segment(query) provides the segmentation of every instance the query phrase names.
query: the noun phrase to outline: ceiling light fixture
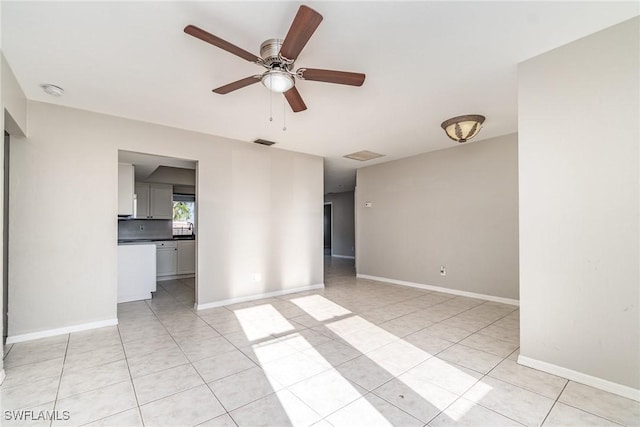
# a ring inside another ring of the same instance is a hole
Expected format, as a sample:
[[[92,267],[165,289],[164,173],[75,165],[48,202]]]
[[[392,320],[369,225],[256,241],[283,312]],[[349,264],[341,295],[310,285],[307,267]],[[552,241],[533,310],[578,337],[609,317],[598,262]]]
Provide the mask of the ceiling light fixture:
[[[485,120],[485,117],[481,115],[463,115],[446,120],[441,125],[449,138],[457,142],[462,143],[466,142],[478,134]]]
[[[62,95],[64,93],[64,89],[58,86],[50,84],[43,84],[41,86],[45,93],[49,94],[50,95],[58,97]]]
[[[262,75],[261,80],[262,84],[270,90],[276,93],[283,93],[291,89],[294,85],[294,78],[287,72],[277,68],[267,71]]]

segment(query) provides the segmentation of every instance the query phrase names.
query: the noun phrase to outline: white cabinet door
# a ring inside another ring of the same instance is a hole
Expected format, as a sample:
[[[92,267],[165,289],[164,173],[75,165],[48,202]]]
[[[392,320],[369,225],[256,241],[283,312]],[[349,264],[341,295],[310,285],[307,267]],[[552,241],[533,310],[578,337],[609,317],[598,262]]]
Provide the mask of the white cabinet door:
[[[191,274],[195,273],[195,259],[196,241],[177,241],[178,249],[177,274]]]
[[[136,210],[135,218],[139,218],[144,219],[150,218],[149,205],[149,184],[143,183],[135,183],[136,203],[137,203]]]
[[[132,164],[118,163],[118,215],[133,215],[134,211],[133,203],[134,197],[134,167]]]
[[[135,218],[146,219],[173,219],[173,204],[172,200],[173,192],[173,186],[169,184],[136,183],[135,187],[137,199],[137,206]]]
[[[175,275],[177,270],[177,248],[158,248],[156,253],[157,257],[156,270],[156,276],[162,276]]]
[[[149,184],[149,206],[150,216],[155,219],[173,219],[173,204],[172,200],[173,192],[173,185],[157,184]]]

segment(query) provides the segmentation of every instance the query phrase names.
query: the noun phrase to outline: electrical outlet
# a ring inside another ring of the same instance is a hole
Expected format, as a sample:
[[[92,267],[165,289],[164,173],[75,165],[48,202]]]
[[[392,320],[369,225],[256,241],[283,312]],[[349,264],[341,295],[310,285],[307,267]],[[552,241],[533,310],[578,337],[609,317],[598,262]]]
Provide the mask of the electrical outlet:
[[[144,225],[140,225],[140,227],[139,225],[140,231],[144,231]]]
[[[253,281],[255,282],[259,282],[261,279],[261,275],[258,273],[254,273],[253,276]]]
[[[442,276],[446,276],[446,267],[444,266],[440,266],[440,275]]]

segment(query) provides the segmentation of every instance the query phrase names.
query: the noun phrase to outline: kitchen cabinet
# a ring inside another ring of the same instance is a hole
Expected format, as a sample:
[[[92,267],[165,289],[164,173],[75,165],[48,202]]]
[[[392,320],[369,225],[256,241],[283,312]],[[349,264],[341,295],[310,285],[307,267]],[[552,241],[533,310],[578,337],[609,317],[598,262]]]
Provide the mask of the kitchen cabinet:
[[[185,241],[177,241],[177,274],[195,274],[195,262],[196,244],[195,240],[189,240]]]
[[[160,277],[163,276],[171,276],[175,275],[177,271],[178,253],[177,241],[162,241],[160,242],[155,242],[156,246],[156,276]]]
[[[173,204],[172,200],[173,190],[173,186],[169,184],[135,183],[135,189],[137,200],[136,218],[143,219],[173,219]]]
[[[118,165],[118,216],[130,216],[134,214],[134,167],[132,164],[120,163]]]

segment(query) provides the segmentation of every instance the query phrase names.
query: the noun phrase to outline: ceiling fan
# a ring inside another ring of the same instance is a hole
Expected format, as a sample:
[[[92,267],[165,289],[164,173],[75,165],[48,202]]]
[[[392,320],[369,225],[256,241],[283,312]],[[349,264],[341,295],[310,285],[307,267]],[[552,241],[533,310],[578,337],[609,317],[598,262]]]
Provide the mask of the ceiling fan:
[[[259,81],[273,92],[282,93],[294,112],[305,111],[307,107],[295,86],[296,79],[333,83],[356,86],[361,86],[365,79],[365,74],[359,73],[307,68],[299,68],[293,72],[294,62],[323,19],[322,15],[307,6],[301,5],[284,40],[275,38],[264,41],[260,47],[260,56],[255,55],[193,25],[189,25],[184,28],[184,32],[244,59],[262,66],[267,69],[264,73],[251,76],[213,89],[213,93],[226,94],[253,84]]]

